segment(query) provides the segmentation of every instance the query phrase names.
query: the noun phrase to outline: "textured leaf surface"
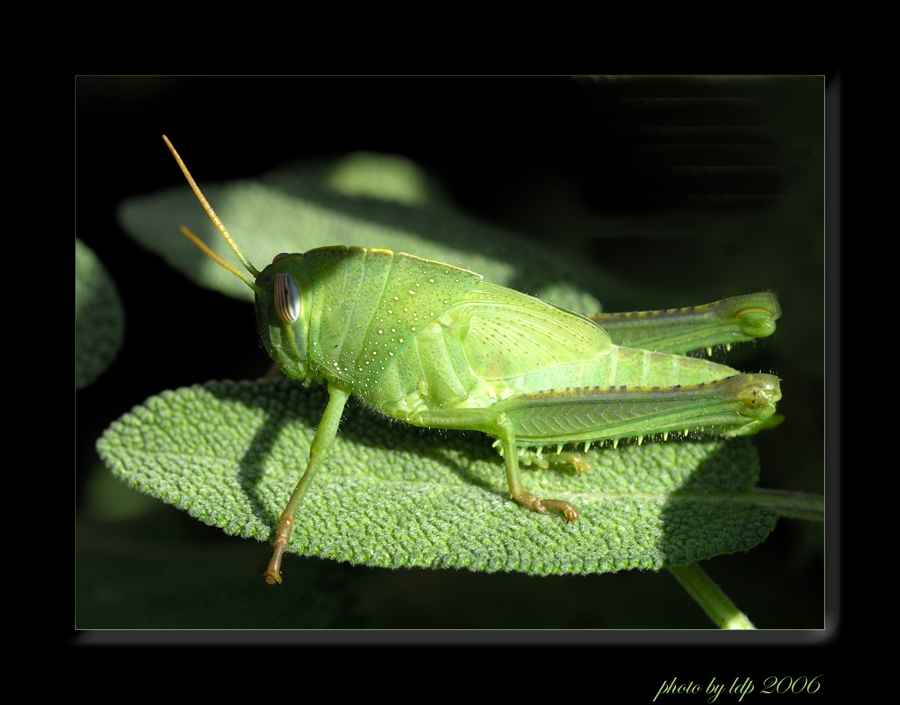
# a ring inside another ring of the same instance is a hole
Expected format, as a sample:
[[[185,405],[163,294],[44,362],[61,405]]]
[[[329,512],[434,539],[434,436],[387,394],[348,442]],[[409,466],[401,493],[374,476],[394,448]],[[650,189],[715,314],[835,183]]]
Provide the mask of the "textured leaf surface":
[[[568,525],[557,516],[535,514],[509,500],[502,463],[486,436],[418,429],[389,421],[357,404],[350,404],[332,455],[313,483],[299,513],[290,548],[293,552],[376,566],[466,567],[475,570],[504,570],[540,574],[608,572],[631,568],[658,569],[752,548],[775,527],[776,511],[756,504],[751,489],[759,473],[755,450],[746,439],[649,443],[590,451],[593,470],[581,476],[566,467],[523,468],[525,485],[537,494],[571,500],[579,506],[581,519]],[[114,423],[98,442],[98,452],[115,474],[129,484],[231,534],[270,541],[288,496],[305,468],[310,444],[327,398],[324,388],[284,380],[273,382],[213,382],[155,396]]]
[[[75,388],[81,389],[95,380],[109,365],[117,354],[122,342],[124,330],[124,311],[114,283],[94,252],[77,238],[75,244]]]
[[[612,279],[573,264],[506,231],[479,222],[409,186],[409,174],[397,172],[397,157],[369,155],[363,160],[353,155],[326,168],[322,165],[297,166],[268,175],[264,182],[234,182],[221,186],[209,185],[199,172],[201,189],[249,260],[260,270],[278,253],[305,252],[316,247],[340,245],[388,249],[446,263],[482,274],[486,280],[525,292],[577,312],[591,313],[601,310],[597,299],[585,292],[588,284],[593,292],[613,287]],[[186,225],[228,262],[238,263],[186,184],[151,196],[127,200],[119,207],[119,221],[132,237],[193,280],[234,297],[252,301],[252,293],[242,282],[210,260],[179,232],[179,226]],[[393,178],[400,178],[407,186],[391,186]],[[415,167],[404,160],[402,171]],[[190,168],[190,156],[184,155]]]

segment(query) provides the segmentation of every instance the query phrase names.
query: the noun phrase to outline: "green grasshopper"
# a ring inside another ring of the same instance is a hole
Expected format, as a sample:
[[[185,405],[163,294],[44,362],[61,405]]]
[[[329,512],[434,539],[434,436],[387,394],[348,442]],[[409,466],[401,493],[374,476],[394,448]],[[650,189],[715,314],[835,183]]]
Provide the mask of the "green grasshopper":
[[[252,279],[221,259],[184,226],[181,231],[217,263],[243,280],[255,293],[259,331],[266,350],[286,376],[304,382],[326,382],[330,398],[311,446],[308,465],[280,518],[271,560],[264,576],[269,585],[282,582],[280,568],[302,498],[332,446],[345,404],[352,393],[387,416],[419,427],[479,431],[493,437],[505,463],[510,497],[534,512],[560,511],[567,522],[579,519],[578,509],[567,500],[539,498],[522,486],[519,462],[542,464],[542,447],[552,444],[559,455],[564,444],[611,441],[614,446],[622,439],[698,430],[723,436],[749,435],[778,424],[783,418],[773,412],[781,394],[778,377],[767,374],[741,374],[730,367],[677,353],[771,335],[781,311],[776,298],[766,292],[687,309],[593,316],[593,320],[504,287],[484,282],[478,273],[384,249],[325,247],[298,254],[278,254],[261,273],[247,260],[199,189],[171,142],[163,137],[199,201]],[[590,467],[580,452],[562,456],[580,471]]]

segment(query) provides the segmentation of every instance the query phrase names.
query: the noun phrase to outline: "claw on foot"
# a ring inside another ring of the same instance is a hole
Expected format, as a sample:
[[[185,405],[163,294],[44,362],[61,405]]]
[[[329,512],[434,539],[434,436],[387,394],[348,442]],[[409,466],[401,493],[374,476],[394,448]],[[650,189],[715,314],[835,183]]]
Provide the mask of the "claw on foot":
[[[551,499],[541,499],[531,493],[526,491],[520,496],[513,498],[521,504],[531,510],[543,514],[548,513],[549,508],[556,509],[562,513],[567,523],[577,520],[579,516],[577,508],[567,501]]]
[[[571,464],[575,468],[579,475],[592,469],[592,466],[583,453],[574,451],[562,453],[557,457],[563,461]]]
[[[263,573],[266,583],[273,585],[277,583],[282,583],[280,568],[281,561],[284,550],[276,541],[275,547],[275,551],[266,571]]]
[[[563,514],[567,523],[577,520],[580,517],[576,507],[567,501],[548,499],[544,499],[540,502],[545,505],[558,510]]]

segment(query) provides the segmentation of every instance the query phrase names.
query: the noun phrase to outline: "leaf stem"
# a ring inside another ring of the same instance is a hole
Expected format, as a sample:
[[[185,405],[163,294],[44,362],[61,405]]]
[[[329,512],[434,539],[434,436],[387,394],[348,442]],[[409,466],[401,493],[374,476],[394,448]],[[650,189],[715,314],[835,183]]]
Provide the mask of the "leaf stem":
[[[763,506],[769,506],[777,509],[781,517],[800,519],[814,521],[824,521],[824,497],[800,493],[766,489],[754,488],[753,492],[756,503]]]
[[[738,609],[730,599],[696,562],[689,565],[671,566],[668,569],[684,588],[695,600],[720,629],[755,629],[755,627],[746,615]]]

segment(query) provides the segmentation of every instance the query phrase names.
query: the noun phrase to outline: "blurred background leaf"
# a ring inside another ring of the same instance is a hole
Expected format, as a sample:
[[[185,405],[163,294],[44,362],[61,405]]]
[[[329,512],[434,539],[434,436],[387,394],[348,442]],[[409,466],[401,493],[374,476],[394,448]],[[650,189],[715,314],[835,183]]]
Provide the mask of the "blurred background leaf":
[[[124,332],[124,312],[114,283],[93,251],[76,238],[75,243],[75,389],[81,389],[94,381],[111,363],[120,348]]]

